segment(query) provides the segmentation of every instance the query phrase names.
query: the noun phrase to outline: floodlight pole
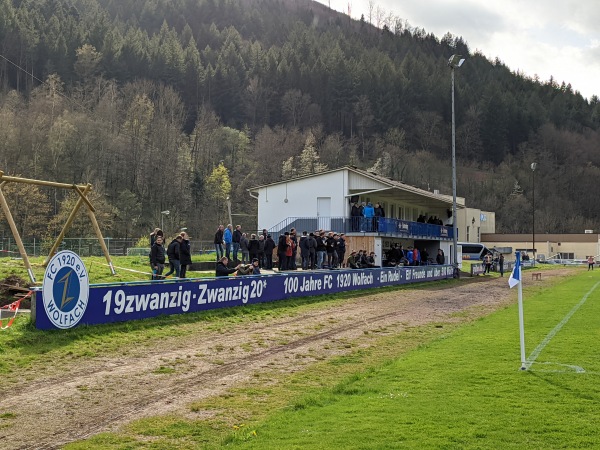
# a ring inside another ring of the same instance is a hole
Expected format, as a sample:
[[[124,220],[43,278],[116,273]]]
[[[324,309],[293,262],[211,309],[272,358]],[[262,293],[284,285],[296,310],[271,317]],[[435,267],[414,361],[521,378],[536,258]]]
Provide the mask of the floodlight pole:
[[[453,248],[452,257],[454,268],[454,275],[458,277],[459,270],[457,246],[458,246],[458,235],[457,212],[457,192],[455,142],[455,101],[454,90],[455,68],[460,67],[465,60],[459,55],[454,54],[449,58],[448,65],[451,70],[451,82],[452,104],[452,180],[453,202],[452,219],[453,225]]]
[[[535,267],[536,259],[535,236],[535,172],[537,165],[536,161],[530,165],[532,172],[532,242],[533,260],[533,264]]]
[[[164,210],[166,211],[161,211],[161,229],[164,233],[164,216],[170,214],[170,211],[168,210]]]

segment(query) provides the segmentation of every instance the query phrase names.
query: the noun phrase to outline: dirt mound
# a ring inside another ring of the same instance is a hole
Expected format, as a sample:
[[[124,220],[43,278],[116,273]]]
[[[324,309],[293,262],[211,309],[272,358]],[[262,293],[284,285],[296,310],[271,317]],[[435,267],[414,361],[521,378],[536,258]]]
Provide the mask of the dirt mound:
[[[30,283],[17,275],[11,275],[0,281],[0,306],[5,306],[25,296],[29,291]],[[21,302],[21,308],[26,309],[30,309],[31,303],[29,296]]]

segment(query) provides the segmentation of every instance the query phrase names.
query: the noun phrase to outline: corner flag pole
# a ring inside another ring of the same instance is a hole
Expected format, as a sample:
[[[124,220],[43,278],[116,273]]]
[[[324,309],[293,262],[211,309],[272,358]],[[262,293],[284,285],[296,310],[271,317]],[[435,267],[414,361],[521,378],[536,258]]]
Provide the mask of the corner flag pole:
[[[518,302],[519,320],[520,342],[521,364],[521,370],[527,370],[526,362],[525,349],[524,324],[523,302],[522,295],[522,285],[520,252],[516,252],[516,257],[515,266],[509,280],[509,285],[511,288],[516,284],[518,284]]]

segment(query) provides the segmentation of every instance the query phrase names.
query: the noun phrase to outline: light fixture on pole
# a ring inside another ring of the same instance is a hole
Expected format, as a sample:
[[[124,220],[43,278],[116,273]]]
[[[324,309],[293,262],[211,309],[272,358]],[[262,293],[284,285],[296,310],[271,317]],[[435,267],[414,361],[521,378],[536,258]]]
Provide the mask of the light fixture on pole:
[[[532,241],[533,261],[533,265],[535,265],[536,259],[535,236],[535,171],[537,167],[537,163],[533,162],[530,167],[532,171]]]
[[[461,55],[456,55],[456,54],[449,57],[448,64],[451,70],[451,82],[452,104],[452,180],[453,202],[452,218],[453,228],[453,245],[452,260],[454,267],[454,275],[458,277],[458,263],[457,258],[458,254],[457,250],[458,242],[457,212],[456,187],[456,167],[455,144],[455,122],[454,87],[455,69],[461,67],[465,60]]]
[[[161,211],[161,230],[165,231],[164,230],[164,216],[170,214],[170,211],[168,210],[164,210],[166,211]]]

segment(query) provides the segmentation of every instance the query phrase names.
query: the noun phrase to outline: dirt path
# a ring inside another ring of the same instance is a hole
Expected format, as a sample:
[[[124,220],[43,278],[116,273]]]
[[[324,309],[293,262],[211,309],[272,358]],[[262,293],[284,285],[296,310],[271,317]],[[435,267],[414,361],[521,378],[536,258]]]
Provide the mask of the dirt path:
[[[481,278],[443,290],[433,283],[431,288],[368,294],[345,301],[343,306],[329,304],[306,313],[250,324],[232,325],[218,331],[209,330],[209,324],[201,323],[187,336],[161,340],[151,348],[133,348],[121,357],[84,360],[56,374],[35,374],[35,380],[22,387],[5,391],[0,406],[0,414],[10,412],[19,418],[0,430],[0,438],[3,448],[19,449],[32,448],[48,449],[59,448],[63,444],[116,428],[122,424],[141,417],[176,412],[190,414],[187,406],[193,401],[221,394],[228,389],[250,379],[254,373],[278,370],[287,373],[298,370],[311,363],[369,346],[375,330],[377,336],[395,333],[404,328],[444,320],[465,321],[464,315],[452,314],[461,311],[468,311],[471,317],[484,315],[514,300],[516,294],[507,288],[507,279]],[[568,270],[544,272],[550,276],[564,276]],[[158,374],[162,368],[174,368],[171,374]]]

